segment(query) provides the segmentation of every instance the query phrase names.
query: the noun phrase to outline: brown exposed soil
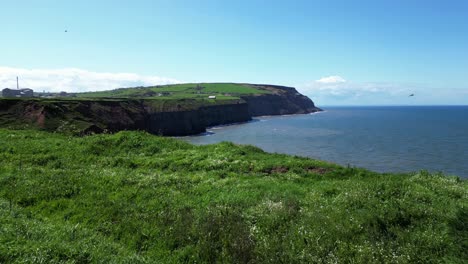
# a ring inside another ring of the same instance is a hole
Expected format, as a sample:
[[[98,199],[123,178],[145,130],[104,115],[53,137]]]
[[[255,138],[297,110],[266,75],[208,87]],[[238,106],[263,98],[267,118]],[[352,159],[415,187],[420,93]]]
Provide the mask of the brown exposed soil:
[[[316,167],[309,167],[308,169],[307,167],[307,172],[312,173],[323,175],[324,174],[331,171],[331,169],[330,168]]]
[[[43,128],[44,128],[45,122],[45,114],[44,107],[36,104],[29,104],[31,105],[27,105],[23,114],[26,119],[31,121],[35,123],[38,127]]]
[[[45,115],[44,111],[41,111],[37,118],[37,125],[40,127],[44,127],[45,123]]]
[[[268,171],[270,172],[267,173],[271,174],[278,173],[285,173],[289,171],[289,169],[285,167],[279,166],[281,167],[275,167]]]

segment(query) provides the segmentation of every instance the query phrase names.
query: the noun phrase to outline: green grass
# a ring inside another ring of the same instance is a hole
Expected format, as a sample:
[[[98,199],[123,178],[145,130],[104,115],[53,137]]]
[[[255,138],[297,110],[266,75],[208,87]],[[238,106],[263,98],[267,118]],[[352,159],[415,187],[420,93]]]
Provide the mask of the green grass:
[[[147,87],[123,88],[108,91],[94,92],[78,93],[77,96],[83,98],[127,98],[131,97],[136,98],[150,98],[159,99],[182,98],[186,98],[197,99],[206,98],[210,95],[215,95],[217,100],[234,99],[239,99],[239,96],[244,95],[267,94],[271,91],[257,88],[247,84],[221,83],[201,83],[197,84],[191,83],[186,84],[180,84],[159,86]],[[158,96],[161,93],[169,93],[162,96]]]
[[[421,172],[406,174],[380,174],[357,168],[349,168],[305,158],[266,153],[255,147],[225,143],[203,146],[194,146],[176,139],[156,137],[143,132],[124,132],[83,137],[75,137],[36,131],[18,131],[2,129],[0,135],[0,263],[221,263],[464,263],[468,258],[468,238],[467,183],[459,178]]]

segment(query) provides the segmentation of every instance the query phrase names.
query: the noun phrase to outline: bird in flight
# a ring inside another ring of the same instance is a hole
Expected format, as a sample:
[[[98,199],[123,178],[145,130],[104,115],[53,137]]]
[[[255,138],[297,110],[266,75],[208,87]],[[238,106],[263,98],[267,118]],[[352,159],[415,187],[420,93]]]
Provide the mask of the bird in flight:
[[[63,31],[66,33],[69,31],[67,30]]]
[[[414,95],[414,94],[410,94],[409,97],[415,96]]]

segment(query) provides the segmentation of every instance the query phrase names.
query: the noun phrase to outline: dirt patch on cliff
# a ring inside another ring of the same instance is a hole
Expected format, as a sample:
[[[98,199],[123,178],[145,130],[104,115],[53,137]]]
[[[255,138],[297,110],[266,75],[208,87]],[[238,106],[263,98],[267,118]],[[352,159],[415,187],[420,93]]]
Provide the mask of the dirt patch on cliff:
[[[44,127],[45,123],[45,115],[44,111],[41,111],[39,115],[37,116],[37,120],[36,122],[39,127]]]
[[[308,167],[304,169],[306,172],[311,173],[322,175],[332,171],[332,169],[331,168],[317,167]],[[284,166],[277,166],[279,167],[275,167],[268,169],[264,170],[265,173],[270,174],[280,174],[287,173],[289,170],[290,169]]]
[[[39,127],[44,128],[45,122],[45,113],[44,108],[43,106],[39,106],[35,104],[30,104],[32,105],[28,105],[25,107],[24,116],[27,120],[29,120],[34,123]]]
[[[322,175],[324,174],[331,171],[331,169],[330,168],[316,167],[310,167],[306,169],[308,171],[306,172],[313,173]]]

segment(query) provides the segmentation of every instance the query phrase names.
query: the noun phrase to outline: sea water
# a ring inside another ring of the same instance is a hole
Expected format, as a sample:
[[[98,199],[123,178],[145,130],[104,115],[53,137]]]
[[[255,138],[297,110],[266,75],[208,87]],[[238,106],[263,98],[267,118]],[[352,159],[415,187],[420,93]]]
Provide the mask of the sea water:
[[[468,178],[468,106],[389,106],[387,107],[323,107],[324,112],[305,115],[277,116],[273,117],[258,117],[249,123],[210,128],[206,134],[183,138],[188,141],[197,144],[209,144],[224,141],[230,141],[241,144],[251,144],[270,152],[284,153],[329,161],[343,165],[361,167],[380,172],[409,172],[423,170],[434,172],[442,172]]]

